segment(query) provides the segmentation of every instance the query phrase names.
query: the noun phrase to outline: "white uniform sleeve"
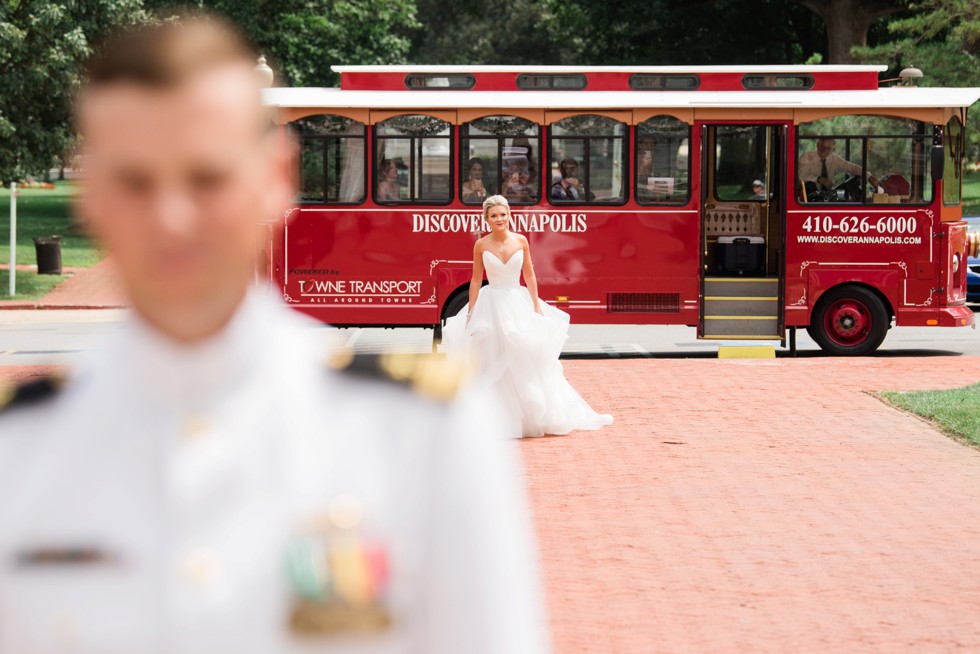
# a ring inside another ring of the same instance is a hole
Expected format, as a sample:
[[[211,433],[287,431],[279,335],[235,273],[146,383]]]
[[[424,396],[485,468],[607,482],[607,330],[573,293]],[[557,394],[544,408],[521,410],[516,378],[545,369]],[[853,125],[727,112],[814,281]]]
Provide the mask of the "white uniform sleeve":
[[[485,395],[460,399],[450,413],[446,431],[434,438],[433,473],[429,489],[431,560],[426,561],[425,597],[420,654],[536,654],[550,651],[550,640],[538,566],[538,554],[516,441],[503,439],[502,422]]]

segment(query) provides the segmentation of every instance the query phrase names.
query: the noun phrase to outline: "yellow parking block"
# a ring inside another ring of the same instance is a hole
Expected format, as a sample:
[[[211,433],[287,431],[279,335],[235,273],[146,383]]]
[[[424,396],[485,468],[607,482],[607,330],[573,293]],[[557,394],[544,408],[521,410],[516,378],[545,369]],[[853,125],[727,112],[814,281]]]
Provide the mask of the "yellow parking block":
[[[750,358],[775,358],[775,346],[719,346],[718,359]]]

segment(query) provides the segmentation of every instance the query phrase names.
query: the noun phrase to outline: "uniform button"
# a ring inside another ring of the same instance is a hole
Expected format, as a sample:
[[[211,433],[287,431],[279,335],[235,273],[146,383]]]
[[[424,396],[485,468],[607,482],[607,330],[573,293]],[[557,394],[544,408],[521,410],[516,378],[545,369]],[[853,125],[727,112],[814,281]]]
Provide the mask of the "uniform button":
[[[210,548],[196,548],[188,553],[184,558],[183,562],[184,576],[193,585],[203,587],[212,584],[221,573],[222,561],[217,551]]]

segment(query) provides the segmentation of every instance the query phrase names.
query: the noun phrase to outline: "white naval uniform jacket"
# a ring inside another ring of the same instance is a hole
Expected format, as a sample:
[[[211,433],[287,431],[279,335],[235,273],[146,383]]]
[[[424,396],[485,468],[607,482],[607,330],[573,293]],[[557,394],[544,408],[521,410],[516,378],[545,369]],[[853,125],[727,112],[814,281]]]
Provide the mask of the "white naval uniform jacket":
[[[517,654],[549,650],[532,533],[514,444],[498,438],[483,397],[461,397],[450,403],[427,400],[399,385],[328,370],[313,343],[317,328],[255,292],[221,334],[198,347],[179,347],[133,319],[57,397],[0,415],[0,654],[66,653],[335,652],[446,654]],[[283,550],[309,520],[323,515],[332,497],[353,494],[363,504],[363,531],[385,543],[390,560],[389,629],[367,634],[294,634],[288,625],[294,594],[284,573]],[[25,555],[52,550],[89,552],[79,561],[25,561]]]

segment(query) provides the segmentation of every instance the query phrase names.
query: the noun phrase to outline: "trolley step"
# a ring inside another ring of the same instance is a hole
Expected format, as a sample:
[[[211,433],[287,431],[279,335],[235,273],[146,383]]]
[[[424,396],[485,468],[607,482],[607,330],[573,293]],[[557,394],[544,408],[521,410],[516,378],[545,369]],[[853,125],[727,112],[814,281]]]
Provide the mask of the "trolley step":
[[[704,281],[704,293],[706,297],[772,297],[778,295],[778,278],[710,277],[706,277]]]

